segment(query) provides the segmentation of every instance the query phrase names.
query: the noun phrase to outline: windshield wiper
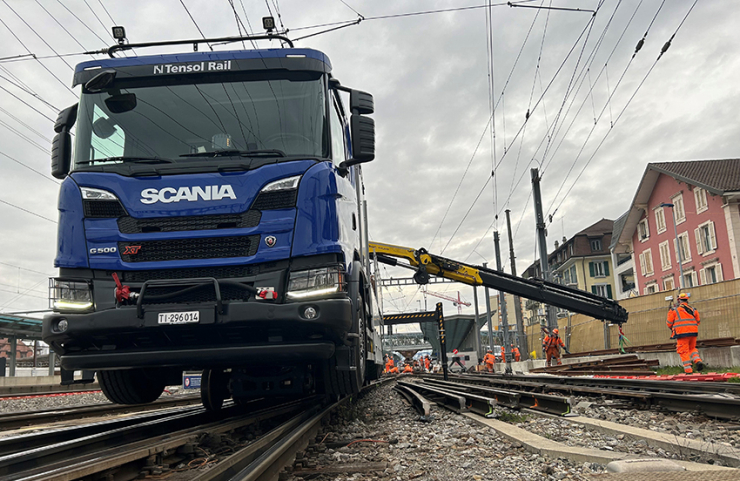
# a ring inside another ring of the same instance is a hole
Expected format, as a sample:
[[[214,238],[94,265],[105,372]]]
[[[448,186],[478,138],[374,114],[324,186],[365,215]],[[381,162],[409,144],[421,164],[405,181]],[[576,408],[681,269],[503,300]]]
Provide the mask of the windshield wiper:
[[[232,156],[240,156],[244,157],[255,156],[263,156],[286,157],[285,152],[277,149],[266,149],[264,150],[220,150],[208,152],[191,153],[178,155],[181,157],[209,157]]]
[[[174,161],[170,159],[155,157],[124,156],[118,156],[116,157],[111,157],[100,159],[96,159],[81,161],[77,161],[77,164],[88,164],[100,162],[107,162],[120,161],[126,163],[173,163]]]

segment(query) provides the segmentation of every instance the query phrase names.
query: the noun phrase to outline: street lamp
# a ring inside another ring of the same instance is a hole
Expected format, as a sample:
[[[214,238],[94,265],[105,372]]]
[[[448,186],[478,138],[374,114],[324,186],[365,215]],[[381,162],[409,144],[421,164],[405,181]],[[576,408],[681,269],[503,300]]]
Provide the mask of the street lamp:
[[[682,264],[682,260],[681,247],[679,244],[679,239],[678,239],[676,222],[673,207],[674,209],[674,203],[661,203],[659,207],[670,207],[672,210],[672,216],[674,228],[674,233],[678,258],[680,277],[680,286],[682,290],[684,287],[684,280]]]

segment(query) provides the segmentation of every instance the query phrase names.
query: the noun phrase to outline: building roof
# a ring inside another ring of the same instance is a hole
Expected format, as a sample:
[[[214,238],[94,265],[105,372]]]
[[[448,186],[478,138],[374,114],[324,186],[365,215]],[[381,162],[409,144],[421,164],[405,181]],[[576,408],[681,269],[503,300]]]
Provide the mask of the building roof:
[[[680,161],[669,162],[649,163],[647,166],[628,211],[624,226],[617,239],[617,243],[627,246],[630,241],[660,175],[663,174],[674,178],[680,181],[703,188],[715,195],[723,195],[732,192],[740,192],[740,159],[721,159],[715,160]]]
[[[707,160],[691,161],[650,163],[648,167],[677,179],[703,188],[715,194],[721,195],[727,192],[740,191],[740,159],[723,159],[719,160]]]
[[[618,240],[625,225],[629,212],[627,211],[617,219],[614,222],[612,233],[612,240],[608,250],[612,251],[618,243]]]
[[[601,220],[597,222],[577,233],[574,237],[582,235],[589,236],[601,236],[610,233],[613,229],[614,221],[612,220],[602,218]]]

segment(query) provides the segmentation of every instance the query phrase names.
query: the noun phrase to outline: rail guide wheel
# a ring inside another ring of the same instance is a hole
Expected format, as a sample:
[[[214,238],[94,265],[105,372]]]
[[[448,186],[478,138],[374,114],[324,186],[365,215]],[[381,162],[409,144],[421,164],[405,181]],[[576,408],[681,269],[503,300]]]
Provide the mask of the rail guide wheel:
[[[231,396],[228,389],[229,374],[221,369],[204,369],[202,374],[201,387],[201,397],[202,403],[206,410],[212,412],[219,411],[222,407],[225,400]]]

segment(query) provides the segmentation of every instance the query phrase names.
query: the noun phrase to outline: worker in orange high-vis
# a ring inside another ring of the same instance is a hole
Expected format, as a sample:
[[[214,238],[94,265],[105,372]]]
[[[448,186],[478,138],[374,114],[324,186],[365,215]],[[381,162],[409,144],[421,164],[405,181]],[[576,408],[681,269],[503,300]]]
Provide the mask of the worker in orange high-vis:
[[[696,367],[697,371],[702,371],[704,367],[703,363],[696,348],[696,343],[698,335],[698,327],[700,323],[700,319],[699,312],[688,304],[689,297],[685,292],[678,296],[679,305],[669,311],[667,318],[667,326],[672,332],[677,342],[676,348],[681,360],[685,373],[689,374],[693,373],[692,363],[696,363]]]
[[[515,362],[520,362],[521,358],[521,356],[520,352],[518,348],[512,344],[511,347],[511,349]]]
[[[413,371],[411,364],[407,363],[406,363],[402,372],[403,373],[412,373]]]
[[[431,366],[431,361],[429,357],[429,355],[425,355],[424,360],[424,367],[427,372],[430,372]]]
[[[561,347],[569,352],[565,346],[561,338],[559,338],[559,333],[558,329],[553,329],[551,333],[546,336],[543,343],[546,353],[546,366],[550,366],[553,358],[557,360],[557,365],[561,365],[560,349]]]
[[[506,361],[505,349],[503,345],[501,348],[501,357],[502,363],[505,363]]]
[[[495,357],[491,349],[488,349],[488,350],[483,360],[485,364],[488,371],[489,372],[494,372]]]

